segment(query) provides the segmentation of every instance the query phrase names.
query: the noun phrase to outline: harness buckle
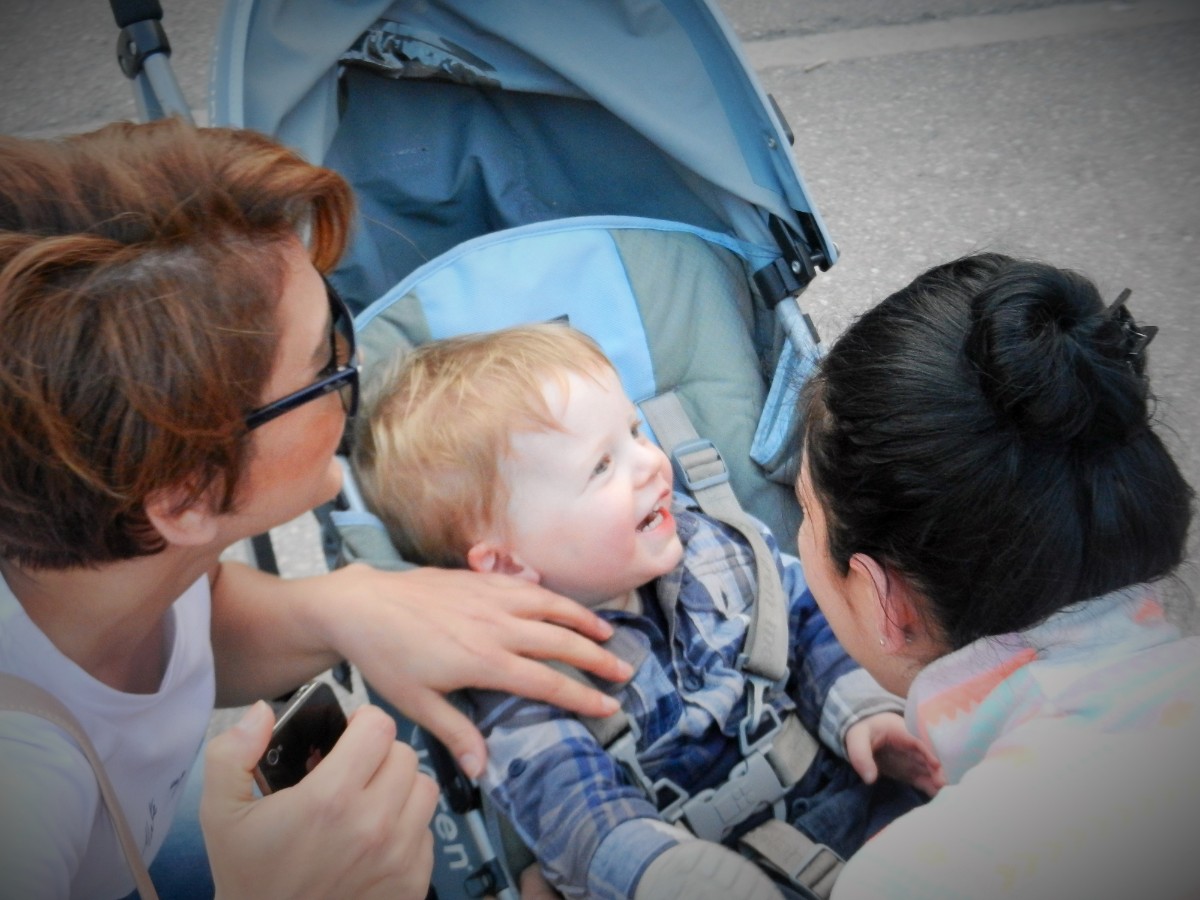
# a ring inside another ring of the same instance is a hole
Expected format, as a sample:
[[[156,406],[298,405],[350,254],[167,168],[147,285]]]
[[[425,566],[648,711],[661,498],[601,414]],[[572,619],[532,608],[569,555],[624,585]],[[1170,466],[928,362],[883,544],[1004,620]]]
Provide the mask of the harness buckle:
[[[640,735],[640,729],[631,717],[627,722],[627,726],[620,735],[605,748],[607,753],[624,769],[646,795],[652,799],[655,795],[655,784],[651,782],[637,758],[637,740]]]
[[[748,757],[757,751],[769,749],[771,743],[782,727],[781,719],[773,706],[765,702],[765,693],[772,683],[756,675],[748,675],[749,689],[746,715],[739,725],[739,745],[743,756]],[[761,727],[764,719],[769,720],[766,728]]]
[[[788,791],[767,759],[765,753],[757,752],[736,766],[722,785],[699,792],[681,806],[678,816],[696,836],[702,839],[720,842],[741,823],[760,810],[777,805]]]

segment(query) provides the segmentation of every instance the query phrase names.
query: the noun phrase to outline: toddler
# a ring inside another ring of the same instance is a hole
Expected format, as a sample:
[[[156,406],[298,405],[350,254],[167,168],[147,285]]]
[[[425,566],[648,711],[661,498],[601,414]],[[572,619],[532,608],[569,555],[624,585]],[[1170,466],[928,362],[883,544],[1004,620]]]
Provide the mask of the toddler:
[[[637,667],[628,684],[603,686],[617,697],[634,724],[637,760],[647,783],[677,786],[689,795],[720,785],[742,758],[738,730],[747,713],[747,677],[739,665],[757,587],[753,552],[738,530],[701,513],[693,501],[672,491],[672,467],[666,455],[643,435],[638,415],[610,362],[590,338],[562,324],[540,324],[433,342],[404,357],[368,390],[367,412],[355,443],[355,464],[367,502],[384,521],[398,549],[411,560],[526,578],[600,612],[617,630],[608,646]],[[680,879],[680,847],[696,851],[693,834],[664,820],[653,802],[580,720],[551,706],[508,695],[475,692],[472,711],[488,742],[488,767],[480,783],[535,854],[548,881],[565,896],[644,898],[667,870]],[[922,802],[922,794],[888,775],[933,794],[941,784],[940,766],[903,724],[900,699],[885,691],[843,651],[811,596],[798,560],[780,553],[772,536],[763,528],[788,599],[790,675],[765,690],[764,701],[783,718],[792,713],[820,743],[814,760],[781,800],[784,819],[845,857],[885,823]],[[765,817],[761,815],[722,837],[728,842]]]

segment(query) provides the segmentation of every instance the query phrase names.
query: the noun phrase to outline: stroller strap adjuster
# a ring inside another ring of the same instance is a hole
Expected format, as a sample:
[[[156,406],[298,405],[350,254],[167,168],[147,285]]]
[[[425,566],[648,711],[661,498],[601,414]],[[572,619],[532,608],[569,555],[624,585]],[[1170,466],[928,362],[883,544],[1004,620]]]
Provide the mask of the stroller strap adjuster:
[[[711,487],[728,482],[730,478],[728,469],[720,452],[712,441],[699,438],[679,444],[671,452],[672,467],[679,481],[692,493]]]

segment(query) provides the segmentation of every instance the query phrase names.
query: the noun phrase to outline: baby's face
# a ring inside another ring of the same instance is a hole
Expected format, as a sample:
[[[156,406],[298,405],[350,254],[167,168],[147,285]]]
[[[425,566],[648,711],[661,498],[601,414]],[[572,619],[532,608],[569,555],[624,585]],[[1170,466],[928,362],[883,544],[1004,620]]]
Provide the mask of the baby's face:
[[[570,374],[564,386],[550,380],[543,388],[545,397],[562,430],[516,433],[512,441],[512,456],[502,466],[510,489],[509,536],[512,551],[541,575],[541,584],[591,607],[604,603],[672,570],[683,554],[670,509],[673,471],[665,454],[640,433],[638,415],[613,371],[607,370],[594,379]]]

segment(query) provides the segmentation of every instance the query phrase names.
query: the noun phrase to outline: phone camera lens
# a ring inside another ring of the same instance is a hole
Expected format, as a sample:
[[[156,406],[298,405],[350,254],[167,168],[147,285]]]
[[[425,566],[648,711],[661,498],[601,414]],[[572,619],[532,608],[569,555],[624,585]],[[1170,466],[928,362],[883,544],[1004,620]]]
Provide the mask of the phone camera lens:
[[[270,748],[265,757],[268,764],[272,766],[278,765],[281,757],[282,745]]]

